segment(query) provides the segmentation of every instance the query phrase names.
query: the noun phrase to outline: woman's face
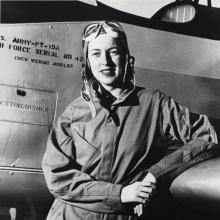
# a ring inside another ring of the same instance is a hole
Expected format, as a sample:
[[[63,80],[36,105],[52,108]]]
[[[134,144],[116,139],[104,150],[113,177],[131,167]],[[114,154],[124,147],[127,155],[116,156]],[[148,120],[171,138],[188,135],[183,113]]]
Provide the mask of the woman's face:
[[[88,57],[89,63],[92,73],[97,80],[102,84],[104,88],[110,87],[112,88],[121,87],[122,85],[123,78],[124,72],[124,57],[122,49],[117,39],[113,38],[110,36],[106,34],[101,34],[96,38],[89,43],[88,48]]]

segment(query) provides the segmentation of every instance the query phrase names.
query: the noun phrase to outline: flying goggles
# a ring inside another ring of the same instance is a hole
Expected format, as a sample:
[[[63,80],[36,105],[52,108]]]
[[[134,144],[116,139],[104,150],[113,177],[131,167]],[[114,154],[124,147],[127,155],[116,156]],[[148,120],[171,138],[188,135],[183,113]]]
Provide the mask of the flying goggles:
[[[91,23],[84,29],[83,36],[83,41],[85,42],[89,42],[97,37],[103,31],[107,34],[111,36],[113,38],[117,38],[119,37],[119,33],[124,33],[124,31],[121,25],[118,23],[114,21],[101,21],[99,22],[95,22]]]

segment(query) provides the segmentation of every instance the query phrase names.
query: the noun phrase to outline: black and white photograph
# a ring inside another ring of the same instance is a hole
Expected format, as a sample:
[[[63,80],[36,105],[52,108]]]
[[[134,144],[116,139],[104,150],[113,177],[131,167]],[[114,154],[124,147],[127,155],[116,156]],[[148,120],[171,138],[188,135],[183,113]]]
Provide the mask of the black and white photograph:
[[[68,0],[64,1],[2,0],[0,6],[0,220],[199,220],[220,220],[220,45],[220,0]]]

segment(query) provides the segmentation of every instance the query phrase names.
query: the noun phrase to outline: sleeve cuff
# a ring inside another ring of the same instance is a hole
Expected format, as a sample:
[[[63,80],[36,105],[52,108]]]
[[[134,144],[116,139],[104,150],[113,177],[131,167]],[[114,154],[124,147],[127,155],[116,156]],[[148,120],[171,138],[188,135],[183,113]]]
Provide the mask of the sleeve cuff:
[[[161,168],[159,166],[155,165],[154,165],[148,169],[148,173],[149,172],[154,176],[157,181],[158,181],[158,179],[162,176],[163,172]]]
[[[121,201],[121,193],[123,186],[124,185],[114,184],[113,184],[111,188],[110,188],[108,192],[108,196],[105,200],[104,203],[109,206],[109,208],[115,211],[116,212],[122,212],[127,210],[125,210],[125,206]]]

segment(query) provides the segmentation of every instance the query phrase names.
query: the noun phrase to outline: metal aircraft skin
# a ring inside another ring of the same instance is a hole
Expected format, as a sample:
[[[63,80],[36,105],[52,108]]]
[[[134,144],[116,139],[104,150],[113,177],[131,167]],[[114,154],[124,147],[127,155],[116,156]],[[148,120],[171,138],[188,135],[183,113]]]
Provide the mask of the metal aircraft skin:
[[[135,58],[135,70],[138,85],[156,88],[173,97],[179,102],[189,107],[192,112],[206,114],[210,117],[219,135],[220,107],[219,101],[220,93],[220,77],[219,73],[220,65],[220,29],[217,24],[220,17],[220,9],[209,6],[199,5],[195,2],[189,1],[180,1],[174,2],[157,11],[151,18],[146,18],[120,11],[100,2],[90,1],[90,5],[82,2],[45,2],[1,2],[2,17],[0,27],[0,64],[1,68],[0,77],[0,187],[0,205],[11,207],[24,207],[32,209],[44,208],[48,209],[53,199],[47,189],[41,167],[41,162],[45,149],[48,135],[53,124],[69,103],[80,95],[81,83],[82,52],[81,45],[81,34],[86,24],[90,21],[108,19],[120,21],[127,34],[131,53]],[[220,180],[218,170],[220,163],[218,159],[214,162],[210,162],[203,166],[195,179],[196,169],[183,175],[187,179],[185,187],[181,186],[182,176],[172,186],[172,191],[181,201],[193,191],[193,200],[194,206],[207,207],[207,199],[211,201],[220,200],[220,192],[217,186]],[[220,202],[215,202],[210,208],[214,213],[218,210]],[[43,16],[36,17],[41,6]],[[196,189],[191,186],[200,182],[201,186]],[[10,9],[15,13],[13,18],[9,14]],[[198,196],[202,199],[196,204]],[[23,9],[23,15],[18,11]],[[46,6],[47,12],[43,13]],[[85,9],[89,14],[85,14]],[[209,169],[210,165],[213,169]]]

